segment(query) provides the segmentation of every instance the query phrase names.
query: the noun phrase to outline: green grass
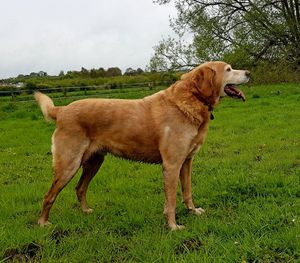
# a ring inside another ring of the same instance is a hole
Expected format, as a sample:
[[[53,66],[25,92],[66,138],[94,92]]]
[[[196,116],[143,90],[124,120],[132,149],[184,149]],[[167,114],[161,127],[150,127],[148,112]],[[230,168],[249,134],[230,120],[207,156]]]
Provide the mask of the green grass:
[[[78,174],[59,196],[51,211],[50,220],[54,225],[42,229],[36,225],[43,196],[50,186],[52,179],[51,166],[50,139],[55,125],[45,123],[39,109],[35,103],[12,103],[0,101],[0,260],[15,255],[14,260],[27,260],[48,262],[300,262],[300,117],[299,113],[300,95],[300,85],[292,84],[282,84],[269,86],[257,86],[250,88],[243,88],[248,99],[245,103],[228,98],[223,100],[214,113],[216,119],[211,122],[207,140],[195,159],[193,167],[193,192],[195,203],[206,209],[206,213],[199,217],[187,213],[181,201],[179,189],[177,208],[178,223],[186,225],[186,229],[179,232],[171,232],[167,230],[165,220],[162,213],[164,200],[161,170],[160,166],[130,162],[108,156],[98,174],[92,182],[88,194],[89,205],[95,209],[91,215],[85,215],[80,211],[74,189],[80,174]],[[115,93],[110,97],[135,98],[143,96],[151,91],[136,92],[136,93]],[[62,105],[68,103],[73,99],[57,99],[56,104]]]

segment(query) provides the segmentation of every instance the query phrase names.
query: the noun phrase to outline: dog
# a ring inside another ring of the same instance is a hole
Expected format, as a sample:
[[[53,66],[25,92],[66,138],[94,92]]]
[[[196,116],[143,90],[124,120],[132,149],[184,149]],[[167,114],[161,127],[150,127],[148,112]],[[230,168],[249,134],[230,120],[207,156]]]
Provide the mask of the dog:
[[[187,208],[195,214],[200,215],[205,211],[201,208],[196,208],[192,200],[191,179],[192,163],[194,155],[198,152],[205,139],[212,114],[212,110],[217,106],[221,97],[226,95],[245,100],[245,95],[235,85],[249,82],[250,72],[246,70],[234,70],[229,64],[219,61],[203,63],[184,75],[176,82],[168,88],[146,97],[134,100],[112,99],[84,99],[73,102],[66,106],[54,106],[53,101],[47,96],[37,91],[34,95],[46,120],[56,122],[56,128],[52,137],[52,147],[54,180],[49,190],[45,195],[38,223],[42,226],[49,224],[48,218],[50,210],[58,194],[74,176],[82,165],[83,171],[76,188],[76,192],[82,211],[88,213],[93,212],[87,205],[86,194],[90,182],[97,172],[104,160],[107,153],[111,153],[115,156],[141,162],[162,164],[165,198],[164,213],[166,217],[168,226],[172,230],[177,230],[185,227],[176,223],[175,216],[177,186],[180,179],[181,184],[183,200]]]

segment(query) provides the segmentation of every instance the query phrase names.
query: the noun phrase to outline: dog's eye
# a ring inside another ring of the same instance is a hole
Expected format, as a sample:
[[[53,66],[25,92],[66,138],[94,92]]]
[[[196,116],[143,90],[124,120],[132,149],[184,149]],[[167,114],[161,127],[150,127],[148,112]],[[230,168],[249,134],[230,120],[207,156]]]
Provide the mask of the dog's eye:
[[[226,71],[229,71],[227,72],[231,71],[231,68],[227,68]]]

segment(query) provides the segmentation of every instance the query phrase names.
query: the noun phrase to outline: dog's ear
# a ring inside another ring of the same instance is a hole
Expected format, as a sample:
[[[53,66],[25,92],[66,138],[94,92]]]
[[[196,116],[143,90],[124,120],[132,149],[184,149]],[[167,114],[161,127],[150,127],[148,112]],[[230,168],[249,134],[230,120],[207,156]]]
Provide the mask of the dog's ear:
[[[202,67],[201,68],[195,69],[196,70],[189,73],[193,73],[191,75],[191,80],[199,93],[202,96],[208,98],[213,96],[214,98],[215,94],[214,95],[215,78],[216,72],[212,69],[208,67]]]
[[[192,82],[193,87],[191,88],[197,89],[193,91],[198,93],[202,96],[207,98],[215,95],[214,92],[215,78],[216,72],[212,69],[208,67],[197,67],[191,71],[181,76],[181,80],[186,80]]]

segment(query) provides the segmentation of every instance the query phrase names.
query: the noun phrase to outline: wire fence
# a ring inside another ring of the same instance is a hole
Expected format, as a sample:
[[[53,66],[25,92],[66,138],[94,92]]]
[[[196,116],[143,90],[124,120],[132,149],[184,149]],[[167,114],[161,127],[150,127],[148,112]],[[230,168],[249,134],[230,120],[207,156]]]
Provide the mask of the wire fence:
[[[171,85],[171,81],[161,81],[159,82],[149,82],[137,83],[115,84],[106,84],[94,86],[85,86],[63,87],[53,88],[31,89],[11,88],[11,90],[0,90],[0,102],[6,102],[10,101],[15,102],[20,102],[33,101],[33,96],[32,96],[35,91],[39,91],[45,93],[52,93],[54,98],[77,98],[96,95],[100,96],[109,97],[109,94],[118,93],[133,92],[157,89],[159,87]]]

